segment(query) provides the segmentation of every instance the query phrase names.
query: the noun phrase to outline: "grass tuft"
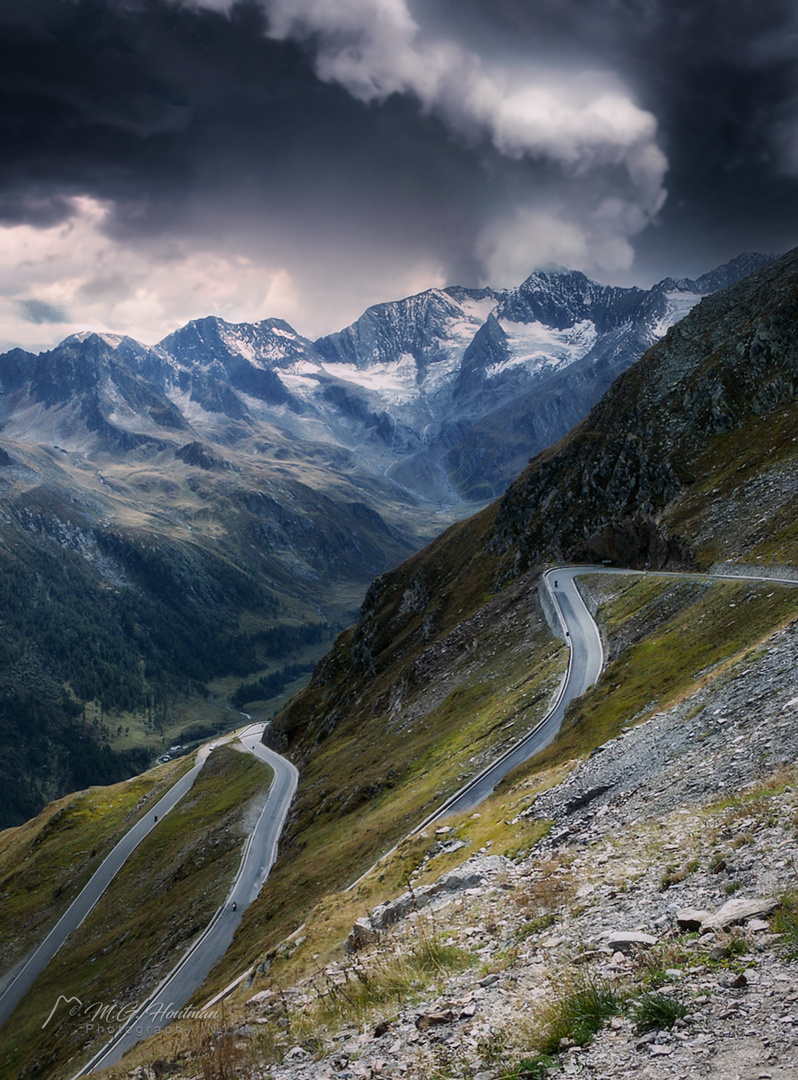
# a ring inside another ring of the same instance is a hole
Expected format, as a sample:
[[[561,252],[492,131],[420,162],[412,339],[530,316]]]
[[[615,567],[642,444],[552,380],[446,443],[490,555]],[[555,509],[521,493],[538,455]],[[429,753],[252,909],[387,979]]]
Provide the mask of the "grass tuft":
[[[517,1069],[512,1075],[512,1080],[547,1080],[551,1071],[558,1069],[561,1065],[560,1058],[547,1054],[541,1054],[528,1058],[522,1059]]]
[[[671,995],[659,992],[644,992],[631,1005],[630,1011],[636,1030],[641,1033],[672,1028],[677,1021],[684,1018],[688,1012],[687,1006],[679,999]]]
[[[611,984],[585,977],[578,983],[574,984],[563,994],[548,1004],[539,1015],[541,1026],[539,1049],[542,1054],[555,1054],[566,1045],[586,1046],[601,1028],[605,1021],[619,1012],[622,1004],[619,994]]]

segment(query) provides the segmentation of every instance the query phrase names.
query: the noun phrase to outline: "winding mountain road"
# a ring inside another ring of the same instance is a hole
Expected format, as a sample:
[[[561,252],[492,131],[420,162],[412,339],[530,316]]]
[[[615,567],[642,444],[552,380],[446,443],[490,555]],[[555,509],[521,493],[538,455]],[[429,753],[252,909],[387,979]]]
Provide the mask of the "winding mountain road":
[[[279,835],[299,779],[295,766],[260,743],[263,725],[252,725],[239,737],[249,750],[272,766],[276,773],[266,806],[245,848],[240,871],[225,903],[216,913],[208,927],[158,988],[119,1032],[75,1078],[117,1062],[127,1049],[162,1025],[163,1009],[179,1010],[206,978],[211,969],[228,948],[245,908],[255,899],[275,859]],[[469,810],[484,800],[510,771],[550,744],[558,733],[569,705],[599,679],[605,659],[599,630],[576,587],[575,578],[590,574],[640,575],[647,571],[585,565],[556,567],[542,574],[542,585],[551,600],[570,652],[567,669],[552,707],[534,729],[456,793],[418,827],[416,833],[444,816]],[[705,575],[657,571],[656,576],[702,580],[761,581],[798,586],[798,580],[767,575]],[[234,900],[238,910],[231,910]]]
[[[244,847],[238,873],[225,901],[217,910],[208,925],[162,982],[136,1010],[128,1015],[111,1040],[75,1075],[75,1079],[116,1063],[124,1053],[138,1042],[164,1027],[170,1016],[180,1011],[229,947],[246,909],[257,897],[276,858],[279,837],[298,783],[298,772],[292,763],[259,742],[265,725],[255,723],[239,734],[239,739],[248,750],[273,769],[274,777],[262,812]]]
[[[244,846],[239,870],[225,902],[216,912],[208,925],[157,989],[120,1027],[113,1039],[76,1075],[81,1076],[95,1069],[115,1063],[128,1048],[147,1035],[148,1018],[162,1018],[165,1009],[176,1010],[185,1004],[229,946],[246,909],[257,896],[275,860],[280,833],[298,783],[298,772],[291,763],[260,743],[264,724],[253,724],[237,735],[248,751],[273,768],[274,776],[262,811]],[[118,842],[42,942],[0,982],[0,1028],[7,1021],[18,1004],[67,939],[86,919],[123,865],[137,847],[190,790],[215,744],[209,744],[198,751],[195,763]]]
[[[116,1063],[131,1046],[163,1026],[170,1015],[179,1012],[229,946],[246,909],[257,896],[275,861],[279,837],[298,783],[297,768],[260,742],[264,724],[253,724],[239,734],[240,741],[252,753],[273,768],[274,777],[265,806],[243,849],[240,868],[224,904],[217,910],[208,925],[154,992],[127,1018],[110,1041],[76,1074],[75,1079]],[[594,573],[636,575],[646,572],[599,566],[562,566],[544,572],[541,585],[551,601],[569,649],[568,666],[553,706],[535,728],[451,797],[413,831],[417,833],[442,817],[472,809],[494,791],[497,784],[514,768],[550,744],[558,732],[569,704],[599,679],[605,658],[598,628],[575,585],[575,577]],[[201,748],[195,764],[117,844],[70,907],[40,945],[0,985],[0,1027],[67,938],[89,914],[129,855],[190,789],[213,746]],[[702,580],[761,581],[798,586],[798,579],[754,574],[708,575],[655,571],[656,576]]]
[[[517,766],[550,744],[560,729],[568,705],[597,681],[603,668],[604,658],[599,630],[576,587],[575,577],[593,574],[635,576],[649,574],[653,576],[695,580],[739,582],[744,581],[763,582],[798,587],[798,576],[791,578],[768,574],[700,574],[683,572],[647,571],[592,565],[556,567],[542,574],[542,584],[553,601],[569,648],[568,666],[557,697],[551,709],[535,728],[465,785],[420,824],[413,832],[419,832],[441,818],[471,809],[491,794],[502,779]]]
[[[576,587],[575,578],[581,574],[603,571],[603,567],[559,567],[543,573],[541,587],[546,589],[554,605],[569,651],[568,666],[556,699],[549,711],[536,727],[464,786],[418,826],[415,832],[421,831],[440,818],[472,809],[492,793],[500,780],[520,764],[550,744],[558,733],[569,704],[597,681],[603,667],[604,657],[599,630]]]

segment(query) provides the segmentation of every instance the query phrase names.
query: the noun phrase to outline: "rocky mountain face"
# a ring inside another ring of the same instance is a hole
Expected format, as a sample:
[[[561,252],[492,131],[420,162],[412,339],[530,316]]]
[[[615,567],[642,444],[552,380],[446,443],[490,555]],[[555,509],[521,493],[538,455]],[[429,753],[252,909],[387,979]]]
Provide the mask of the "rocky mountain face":
[[[676,564],[706,567],[719,558],[745,559],[757,552],[781,559],[788,550],[794,489],[794,444],[790,430],[798,372],[795,328],[798,317],[798,255],[792,252],[730,287],[705,299],[612,387],[592,413],[560,447],[541,453],[508,491],[499,510],[493,547],[507,560],[511,555],[514,574],[544,558],[593,561],[607,558],[635,566]],[[735,520],[726,508],[739,505],[742,520]],[[717,526],[725,511],[729,517],[726,530]]]
[[[361,408],[368,411],[372,444],[389,443],[395,455],[388,474],[413,490],[445,498],[453,495],[486,501],[500,493],[534,453],[557,441],[588,412],[608,386],[703,295],[742,277],[767,261],[765,256],[747,255],[695,281],[667,279],[649,290],[615,288],[599,285],[577,272],[534,273],[516,289],[500,291],[451,288],[427,292],[406,300],[372,307],[353,326],[315,342],[326,372],[361,381],[369,396],[356,395]],[[350,399],[339,389],[339,402]]]
[[[396,830],[383,840],[386,847],[451,793],[540,716],[557,682],[557,649],[550,644],[538,588],[540,568],[561,561],[605,561],[633,567],[727,570],[743,564],[766,576],[777,566],[798,566],[798,465],[795,327],[798,323],[798,250],[704,300],[622,377],[566,439],[537,456],[500,502],[448,530],[429,547],[371,583],[357,625],[340,638],[315,671],[310,683],[279,715],[267,737],[286,749],[305,769],[291,828],[311,850],[308,829],[343,821],[357,809],[349,866],[363,866],[389,799]],[[613,669],[591,711],[578,715],[562,755],[577,756],[580,738],[596,739],[625,716],[647,715],[657,697],[648,668],[633,689],[614,698],[629,672]],[[703,631],[718,650],[709,655],[703,646],[675,664],[671,694],[685,693],[691,674],[722,666],[729,615],[741,601],[734,597],[711,618],[701,611],[672,632],[674,642]],[[761,630],[750,612],[745,633],[765,635],[765,623],[783,618],[764,593]]]
[[[363,695],[360,683],[390,669],[396,682],[407,657],[424,652],[442,628],[451,630],[454,610],[466,618],[484,605],[484,588],[498,588],[552,561],[605,561],[633,567],[707,568],[720,560],[789,562],[794,554],[794,513],[798,496],[798,449],[794,440],[798,362],[794,330],[798,322],[798,252],[794,251],[758,270],[744,280],[705,299],[613,385],[594,409],[562,442],[538,455],[497,504],[449,531],[427,549],[371,584],[358,623],[347,643],[348,679],[354,696]],[[308,732],[301,696],[283,717],[284,730]],[[319,687],[328,675],[324,667],[341,659],[334,652],[313,678]],[[347,682],[338,675],[332,680],[339,695]]]

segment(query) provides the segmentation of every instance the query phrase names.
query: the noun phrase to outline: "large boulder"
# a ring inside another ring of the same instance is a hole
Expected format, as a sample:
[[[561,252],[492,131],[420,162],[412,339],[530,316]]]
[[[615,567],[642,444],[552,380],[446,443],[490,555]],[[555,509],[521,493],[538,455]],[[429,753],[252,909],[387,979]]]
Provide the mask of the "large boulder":
[[[755,918],[762,918],[772,912],[778,905],[777,899],[769,898],[748,899],[743,897],[737,897],[729,900],[716,912],[703,920],[701,924],[702,931],[717,930],[723,930],[735,925],[743,923]]]

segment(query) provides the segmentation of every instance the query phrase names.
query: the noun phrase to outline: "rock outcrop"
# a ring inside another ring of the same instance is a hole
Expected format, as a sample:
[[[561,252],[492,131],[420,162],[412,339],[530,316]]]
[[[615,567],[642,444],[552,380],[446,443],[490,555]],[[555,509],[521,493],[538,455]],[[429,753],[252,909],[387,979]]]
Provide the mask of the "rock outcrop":
[[[347,952],[352,953],[378,940],[380,931],[386,930],[415,912],[419,912],[437,901],[445,902],[455,894],[482,886],[489,879],[493,879],[513,868],[511,861],[501,856],[482,855],[472,857],[459,867],[442,876],[434,883],[405,893],[393,900],[385,902],[372,910],[367,918],[361,917],[355,923],[347,939],[345,947]]]

